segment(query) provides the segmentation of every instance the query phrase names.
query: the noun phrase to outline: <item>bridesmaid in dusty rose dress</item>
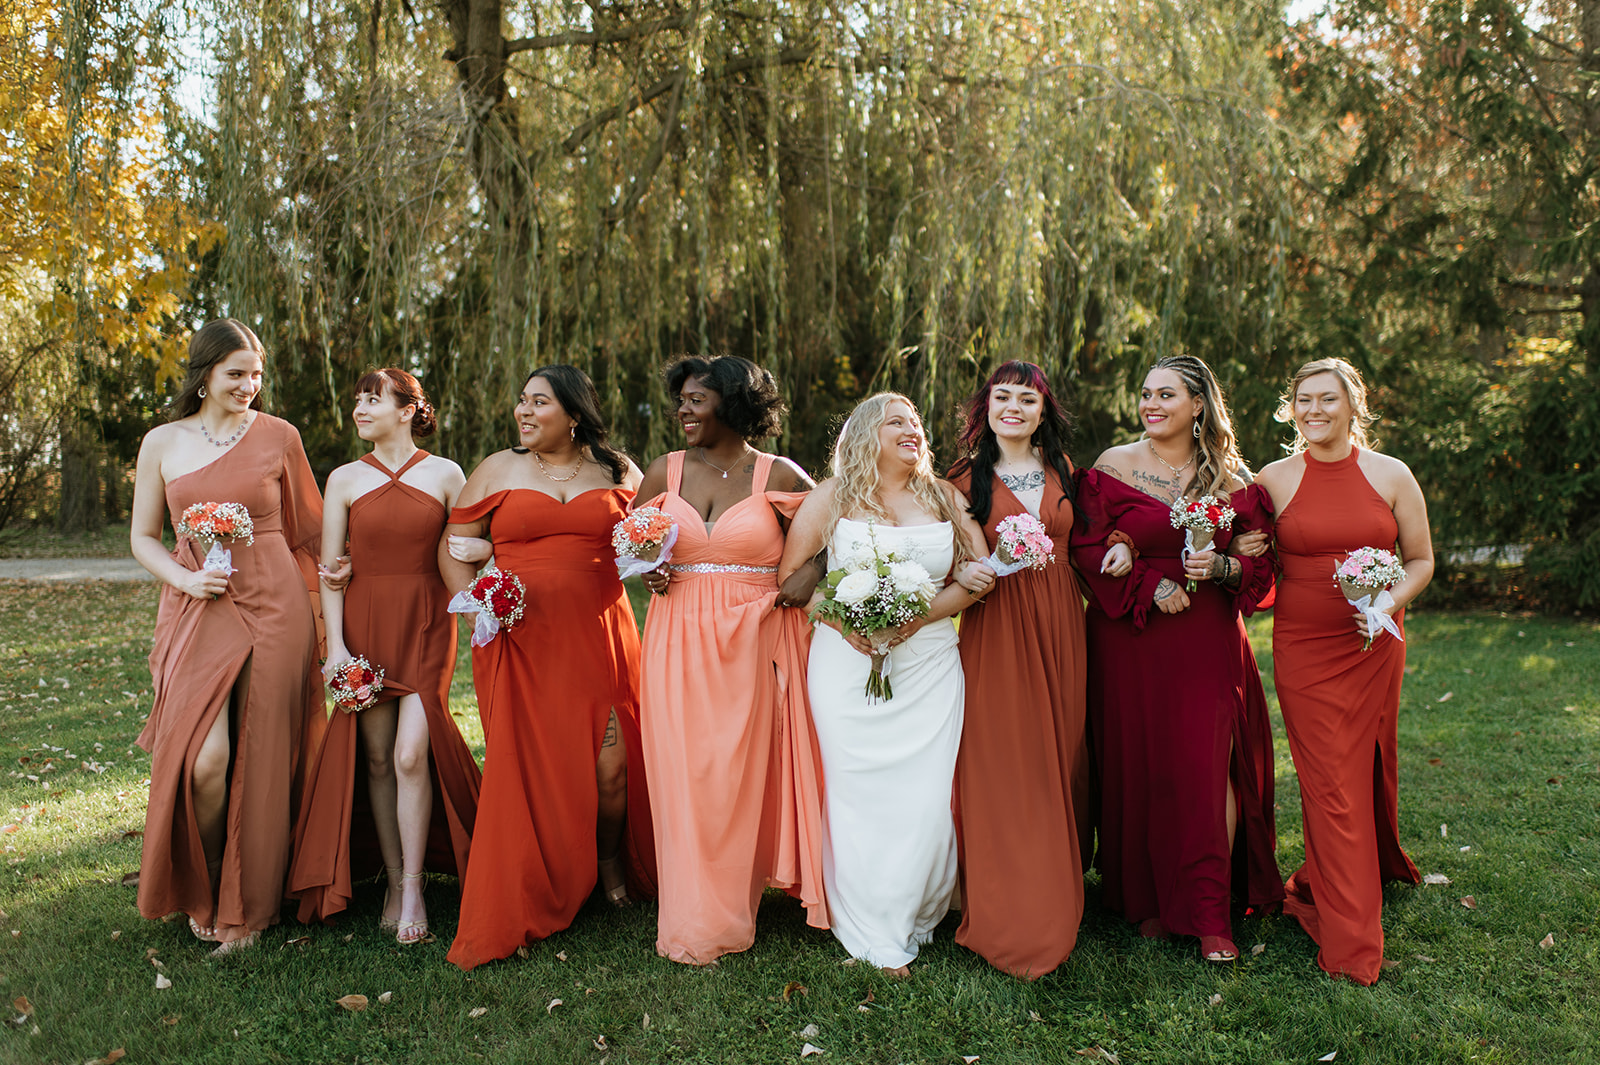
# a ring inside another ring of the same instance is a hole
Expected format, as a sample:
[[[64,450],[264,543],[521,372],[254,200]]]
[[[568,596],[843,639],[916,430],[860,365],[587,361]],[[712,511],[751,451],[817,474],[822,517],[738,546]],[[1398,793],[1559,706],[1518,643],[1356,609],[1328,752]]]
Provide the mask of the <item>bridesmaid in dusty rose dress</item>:
[[[141,444],[131,524],[131,549],[142,565],[163,582],[151,664],[155,702],[138,743],[153,754],[138,903],[141,913],[152,919],[183,911],[194,934],[224,954],[250,945],[279,917],[303,756],[315,746],[323,720],[322,678],[316,674],[315,555],[320,539],[321,499],[295,428],[257,409],[263,368],[261,343],[245,325],[230,319],[207,323],[191,339],[186,377],[173,406],[176,420],[152,430]],[[251,512],[255,541],[231,543],[233,573],[202,570],[208,545],[181,536],[170,554],[161,543],[162,524],[199,502],[240,502]]]
[[[641,670],[641,721],[660,876],[657,952],[678,962],[701,965],[752,946],[759,898],[765,885],[785,888],[802,899],[810,925],[828,927],[822,889],[820,761],[807,705],[805,677],[810,628],[801,609],[815,583],[816,571],[780,591],[776,575],[788,524],[812,482],[796,465],[751,446],[778,433],[782,404],[773,376],[744,359],[730,357],[681,359],[666,372],[689,448],[660,457],[647,470],[638,498],[671,514],[679,530],[669,569],[645,575],[654,596],[645,629]]]

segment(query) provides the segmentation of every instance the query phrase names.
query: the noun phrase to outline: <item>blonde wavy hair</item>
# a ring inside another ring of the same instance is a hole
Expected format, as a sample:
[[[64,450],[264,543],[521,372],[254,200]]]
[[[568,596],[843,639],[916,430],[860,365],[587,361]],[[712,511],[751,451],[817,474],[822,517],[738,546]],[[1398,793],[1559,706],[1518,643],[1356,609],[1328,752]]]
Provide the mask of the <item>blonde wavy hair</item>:
[[[1150,370],[1164,369],[1178,374],[1190,396],[1201,398],[1203,408],[1195,420],[1200,429],[1196,442],[1200,458],[1193,479],[1184,487],[1185,494],[1197,488],[1196,494],[1225,497],[1236,479],[1244,480],[1241,471],[1248,472],[1248,466],[1239,450],[1222,390],[1209,366],[1202,359],[1189,355],[1176,355],[1160,358]]]
[[[1375,439],[1368,431],[1378,417],[1368,409],[1367,390],[1360,372],[1350,363],[1342,358],[1332,357],[1307,362],[1297,370],[1283,394],[1274,416],[1277,421],[1290,425],[1294,430],[1294,440],[1284,448],[1291,454],[1298,454],[1306,449],[1307,443],[1294,419],[1295,397],[1300,386],[1309,378],[1326,373],[1333,374],[1340,383],[1353,411],[1349,431],[1350,441],[1360,449],[1371,450],[1375,445]]]
[[[831,471],[836,481],[829,518],[829,539],[840,518],[853,515],[867,515],[892,525],[893,517],[879,499],[879,431],[886,420],[889,404],[902,402],[916,415],[917,409],[910,399],[901,394],[886,392],[872,395],[857,404],[842,427],[831,457]],[[924,509],[951,524],[954,549],[953,567],[967,560],[970,554],[960,531],[961,515],[934,471],[930,449],[925,445],[912,472],[908,487]]]

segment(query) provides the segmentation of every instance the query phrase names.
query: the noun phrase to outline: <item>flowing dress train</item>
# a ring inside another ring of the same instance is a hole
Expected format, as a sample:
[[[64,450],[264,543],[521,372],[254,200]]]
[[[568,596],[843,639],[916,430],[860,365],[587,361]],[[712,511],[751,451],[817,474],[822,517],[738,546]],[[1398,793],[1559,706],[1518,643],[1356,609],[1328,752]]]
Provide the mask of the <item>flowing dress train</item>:
[[[383,698],[420,695],[427,720],[433,801],[426,858],[428,870],[457,875],[466,870],[482,775],[449,712],[449,690],[456,656],[456,620],[446,609],[450,596],[438,570],[438,544],[447,516],[444,505],[431,495],[400,480],[404,473],[429,455],[420,449],[399,470],[391,471],[369,453],[362,460],[390,477],[389,483],[359,496],[349,508],[349,541],[354,573],[343,599],[345,647],[385,671]],[[383,867],[367,791],[365,758],[360,752],[359,715],[334,711],[314,762],[296,830],[288,893],[299,900],[298,918],[303,922],[326,921],[349,906],[353,882],[377,873]]]
[[[153,756],[138,896],[140,913],[153,919],[181,910],[226,943],[276,924],[284,891],[292,828],[303,782],[305,754],[315,749],[324,719],[322,682],[316,666],[318,644],[315,561],[321,534],[321,500],[297,431],[286,421],[259,412],[240,440],[212,463],[167,482],[165,503],[174,527],[186,508],[199,502],[239,502],[250,511],[255,542],[228,544],[235,569],[226,591],[213,600],[197,600],[168,585],[162,587],[150,663],[154,695],[151,712],[137,742]],[[205,737],[247,667],[250,673],[243,705],[234,707],[225,841],[219,882],[211,884],[192,800],[192,771]],[[180,536],[172,556],[188,569],[200,570],[208,546]]]

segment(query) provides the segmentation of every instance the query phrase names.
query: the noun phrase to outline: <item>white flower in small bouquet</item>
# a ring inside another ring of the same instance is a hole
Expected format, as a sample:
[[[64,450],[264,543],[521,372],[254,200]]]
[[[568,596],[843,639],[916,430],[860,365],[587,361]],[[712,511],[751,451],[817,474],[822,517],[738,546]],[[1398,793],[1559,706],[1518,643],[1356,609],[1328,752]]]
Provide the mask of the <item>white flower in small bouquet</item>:
[[[1189,556],[1214,548],[1214,536],[1217,531],[1230,529],[1237,513],[1228,504],[1211,495],[1206,495],[1194,500],[1178,499],[1171,506],[1170,517],[1171,527],[1185,529],[1185,545],[1181,557],[1185,562]],[[1186,590],[1193,593],[1197,588],[1197,580],[1189,579],[1186,583]]]
[[[253,521],[248,510],[243,504],[235,502],[202,502],[193,504],[184,510],[175,527],[178,534],[195,541],[208,541],[210,546],[201,567],[205,571],[218,572],[230,577],[235,570],[231,563],[231,550],[221,547],[221,541],[253,543]]]
[[[1362,651],[1370,650],[1375,633],[1380,630],[1387,631],[1403,642],[1403,637],[1387,609],[1395,605],[1388,589],[1406,576],[1405,571],[1397,556],[1386,550],[1370,547],[1361,547],[1349,553],[1335,568],[1334,578],[1349,603],[1365,614],[1368,624]]]
[[[355,656],[338,664],[332,670],[327,686],[334,699],[335,708],[347,713],[359,712],[376,704],[383,687],[384,670],[372,666],[364,656]]]
[[[996,548],[990,556],[982,561],[996,572],[996,576],[1005,576],[1027,568],[1042,569],[1048,566],[1053,556],[1054,543],[1041,520],[1026,513],[1005,517],[996,525]]]
[[[842,552],[841,566],[828,572],[821,586],[825,598],[813,609],[813,617],[837,620],[844,629],[873,641],[874,648],[865,693],[870,703],[892,699],[888,645],[872,639],[878,634],[925,615],[938,589],[925,567],[898,554],[879,549],[872,524],[868,525],[870,544],[856,544]]]
[[[490,568],[477,578],[469,588],[456,594],[451,600],[447,609],[454,613],[476,613],[472,645],[476,647],[487,645],[503,628],[511,628],[520,621],[524,614],[526,595],[524,585],[515,574]]]
[[[620,579],[635,576],[657,569],[668,562],[678,534],[678,526],[671,516],[659,508],[646,506],[637,508],[614,526],[612,540]]]

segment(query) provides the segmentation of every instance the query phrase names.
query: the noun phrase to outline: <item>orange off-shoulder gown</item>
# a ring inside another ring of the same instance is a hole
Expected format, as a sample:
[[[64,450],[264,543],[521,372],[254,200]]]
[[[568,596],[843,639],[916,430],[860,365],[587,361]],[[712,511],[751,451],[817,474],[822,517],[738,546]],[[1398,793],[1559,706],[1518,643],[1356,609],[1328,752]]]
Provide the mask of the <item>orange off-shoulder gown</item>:
[[[527,595],[524,619],[473,651],[473,677],[486,743],[483,781],[457,932],[447,959],[466,971],[568,927],[596,884],[598,796],[595,767],[610,714],[614,708],[627,753],[627,818],[622,848],[633,898],[655,896],[655,858],[638,715],[639,637],[634,617],[615,567],[610,532],[626,513],[634,493],[617,487],[588,490],[565,503],[532,489],[506,489],[450,514],[453,524],[489,520],[497,567],[522,579]]]
[[[151,781],[138,892],[139,912],[153,919],[181,910],[228,942],[276,924],[284,892],[291,836],[306,755],[315,748],[324,720],[322,680],[317,668],[316,553],[320,546],[322,502],[296,429],[282,420],[260,412],[238,443],[216,460],[166,484],[166,505],[174,525],[187,507],[198,502],[239,502],[249,510],[254,528],[254,543],[231,542],[233,572],[226,592],[214,600],[195,599],[168,585],[162,588],[150,661],[154,695],[152,710],[137,743],[152,754]],[[192,771],[202,743],[248,662],[251,680],[242,706],[233,707],[234,731],[223,859],[218,890],[212,892],[192,800]],[[209,546],[180,536],[173,557],[186,567],[198,571]]]

